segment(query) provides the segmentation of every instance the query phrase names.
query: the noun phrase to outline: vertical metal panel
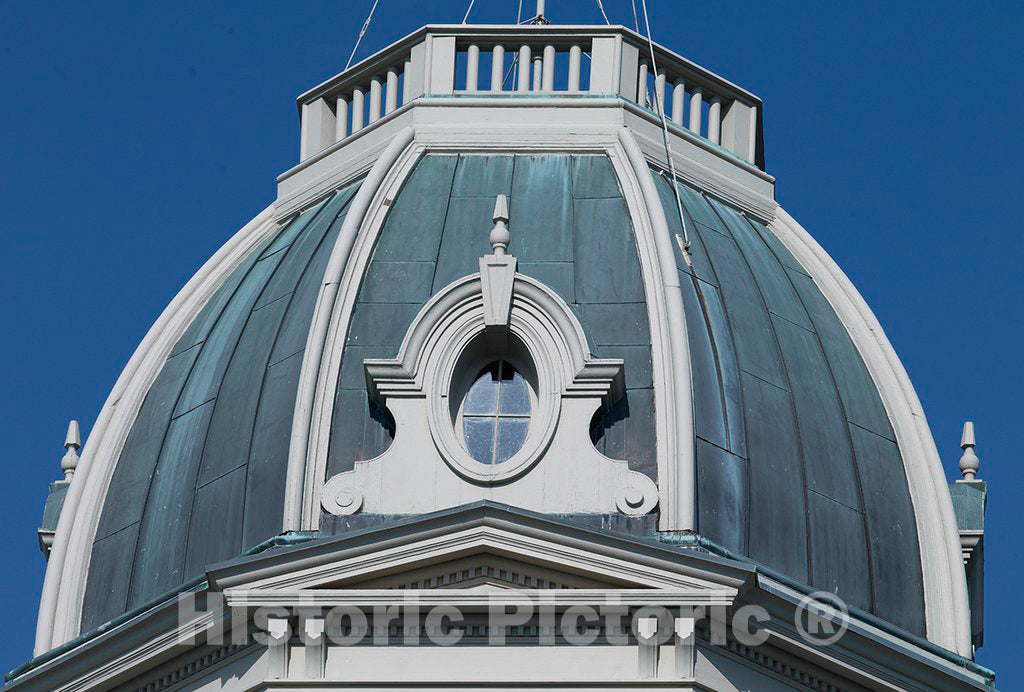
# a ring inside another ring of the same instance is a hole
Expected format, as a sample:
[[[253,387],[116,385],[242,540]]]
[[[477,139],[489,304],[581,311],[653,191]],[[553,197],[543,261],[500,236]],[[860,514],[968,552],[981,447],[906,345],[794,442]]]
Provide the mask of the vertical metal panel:
[[[107,491],[107,497],[117,499],[104,504],[95,538],[100,539],[139,521],[142,517],[150,481],[155,468],[177,398],[199,352],[197,346],[168,359],[151,387],[137,416],[120,455]]]
[[[242,330],[259,295],[285,253],[278,252],[257,262],[241,283],[235,294],[229,302],[204,343],[175,409],[176,416],[214,398]]]
[[[574,234],[576,278],[576,298],[579,303],[624,303],[644,301],[644,291],[638,254],[626,205],[622,198],[578,199],[574,203]]]
[[[431,287],[434,277],[435,263],[424,261],[411,262],[401,261],[373,261],[367,271],[359,295],[360,301],[379,303],[424,303],[431,296]]]
[[[263,249],[272,242],[273,236],[264,242],[260,248],[250,254],[237,269],[232,272],[205,305],[198,315],[189,325],[171,351],[170,357],[203,342],[208,336],[210,331],[216,323],[225,307],[234,295],[242,281],[255,264]]]
[[[581,305],[583,326],[594,345],[595,354],[601,357],[614,357],[614,350],[606,347],[625,345],[649,345],[650,340],[646,307],[645,303],[589,303]]]
[[[354,310],[347,344],[367,346],[392,346],[394,356],[408,327],[420,306],[412,303],[357,303]]]
[[[706,228],[728,236],[728,231],[710,205],[708,201],[701,193],[687,185],[680,183],[678,187],[684,207],[694,222]]]
[[[764,242],[753,230],[740,215],[729,207],[712,199],[712,205],[724,222],[747,262],[770,312],[809,330],[813,330],[813,326],[783,267]]]
[[[136,546],[139,524],[136,522],[96,541],[93,545],[87,585],[83,598],[81,631],[86,632],[114,618],[127,610],[127,599],[132,562]]]
[[[135,553],[134,565],[128,601],[129,609],[165,593],[188,578],[183,573],[188,525],[202,448],[213,409],[212,403],[206,403],[172,420],[161,453],[150,487]]]
[[[303,211],[277,233],[274,238],[258,257],[264,259],[290,246],[295,239],[318,215],[326,200],[322,200]]]
[[[701,301],[697,294],[692,277],[680,271],[680,286],[683,298],[690,355],[691,384],[693,393],[694,425],[697,435],[723,448],[728,447],[728,435],[725,422],[726,416],[723,393],[716,360],[715,348]],[[708,290],[715,290],[708,285]]]
[[[458,156],[425,156],[419,161],[393,202],[375,248],[374,259],[417,261],[436,261],[449,200],[454,172]]]
[[[895,442],[895,435],[876,386],[848,332],[812,279],[792,270],[790,276],[811,316],[833,373],[847,416],[850,421]]]
[[[841,408],[837,391],[815,334],[781,319],[775,319],[774,322],[786,363],[799,424],[799,432],[807,467],[807,482],[810,489],[857,510],[863,510],[847,424]]]
[[[431,293],[436,293],[453,281],[463,276],[479,271],[478,257],[493,252],[488,238],[493,225],[492,216],[495,204],[495,197],[452,197],[449,204]]]
[[[262,374],[267,365],[280,323],[288,305],[287,300],[281,300],[253,311],[230,361],[213,404],[213,415],[205,446],[198,481],[202,485],[247,462],[253,427],[263,382]]]
[[[569,156],[517,156],[509,202],[511,241],[509,252],[518,258],[521,266],[533,261],[573,261],[573,203],[570,174],[571,160]]]
[[[267,368],[253,430],[252,444],[249,457],[245,499],[245,513],[242,535],[242,548],[249,548],[280,533],[283,513],[287,460],[296,393],[302,361],[301,354],[297,354]]]
[[[493,210],[493,202],[497,195],[502,194],[509,195],[511,191],[514,157],[510,155],[461,155],[459,159],[451,191],[452,197],[487,197],[491,199]]]
[[[922,636],[925,630],[923,588],[917,530],[913,507],[899,450],[895,442],[851,424],[851,432],[864,492],[865,511],[871,555],[871,576],[875,599],[873,611],[886,619]]]
[[[748,267],[733,240],[718,233],[697,228],[696,232],[704,242],[719,281],[720,293],[730,324],[739,367],[785,389],[787,384],[780,354],[774,336],[774,329],[767,309]]]
[[[202,574],[212,564],[238,556],[243,550],[241,538],[245,499],[245,484],[247,471],[246,467],[239,467],[197,488],[189,528],[184,574],[190,576]]]
[[[808,275],[807,271],[795,258],[770,229],[760,222],[748,218],[748,222],[751,226],[771,249],[773,253],[786,268]]]
[[[747,461],[699,438],[696,442],[698,515],[698,529],[701,534],[740,554],[746,553],[747,489]]]
[[[808,581],[807,527],[808,513],[805,489],[805,478],[791,396],[789,392],[746,373],[742,373],[743,397],[746,414],[747,449],[749,465],[749,556],[802,582]]]
[[[809,506],[809,530],[812,555],[811,564],[811,587],[838,594],[847,604],[871,611],[871,580],[867,576],[870,572],[868,553],[865,540],[864,513],[815,492],[810,492],[808,496]]]
[[[652,387],[652,361],[651,350],[648,345],[620,345],[615,347],[616,357],[623,359],[624,365],[625,385],[627,389],[644,389]]]
[[[518,261],[517,266],[518,273],[531,277],[543,283],[554,291],[567,303],[571,304],[576,301],[575,284],[575,264],[571,261],[564,262],[560,261],[555,262],[547,261]]]
[[[271,356],[270,363],[275,363],[297,353],[305,348],[314,309],[323,280],[324,273],[339,232],[348,211],[343,210],[335,220],[308,265],[296,287],[288,310],[280,328]]]
[[[664,212],[671,237],[671,243],[676,262],[677,269],[694,274],[706,282],[716,286],[718,282],[708,258],[707,253],[699,234],[695,232],[693,221],[685,207],[683,211],[687,229],[686,235],[683,231],[671,182],[664,176],[652,170],[652,174]],[[683,258],[679,240],[688,237],[690,242],[690,263]]]
[[[606,156],[572,156],[572,187],[574,199],[616,198],[622,196],[619,186],[610,162]]]
[[[311,257],[319,246],[338,214],[351,198],[355,187],[351,187],[346,190],[337,193],[325,203],[321,211],[294,240],[287,253],[269,279],[255,305],[259,308],[281,298],[294,290],[299,278],[305,269]]]

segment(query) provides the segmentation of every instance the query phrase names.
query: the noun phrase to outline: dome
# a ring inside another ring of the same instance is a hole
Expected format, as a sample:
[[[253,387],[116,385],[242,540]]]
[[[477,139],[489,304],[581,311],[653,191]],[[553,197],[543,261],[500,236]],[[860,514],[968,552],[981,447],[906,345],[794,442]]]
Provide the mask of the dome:
[[[190,281],[152,329],[117,383],[85,450],[90,466],[55,594],[54,642],[86,632],[203,579],[210,565],[308,535],[336,534],[485,498],[528,507],[609,531],[660,536],[668,542],[699,536],[702,549],[748,562],[794,585],[838,594],[851,606],[901,630],[954,648],[961,626],[933,594],[964,589],[951,505],[917,398],[871,313],[832,261],[773,199],[773,179],[752,162],[682,130],[671,132],[681,152],[675,185],[650,114],[634,103],[566,108],[555,117],[533,104],[504,116],[496,106],[465,130],[445,123],[472,110],[438,98],[421,100],[319,152],[282,177],[278,200],[234,236]],[[650,502],[643,512],[617,512],[575,500],[521,500],[515,479],[462,485],[382,472],[348,512],[328,509],[325,490],[336,477],[355,478],[403,438],[402,394],[385,394],[378,370],[410,351],[423,321],[496,251],[489,240],[498,197],[507,198],[508,254],[541,303],[565,307],[564,322],[583,335],[579,367],[612,368],[585,431],[597,457],[623,461],[621,472]],[[301,97],[305,132],[315,104],[330,84]]]

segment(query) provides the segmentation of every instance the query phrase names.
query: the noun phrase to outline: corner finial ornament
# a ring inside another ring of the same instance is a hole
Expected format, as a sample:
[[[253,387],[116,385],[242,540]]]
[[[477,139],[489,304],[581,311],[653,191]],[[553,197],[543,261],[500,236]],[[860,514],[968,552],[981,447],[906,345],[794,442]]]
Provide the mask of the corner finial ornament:
[[[64,445],[66,453],[61,460],[61,469],[65,475],[65,480],[71,480],[79,462],[79,457],[76,451],[81,448],[81,443],[79,425],[76,420],[70,420]]]
[[[964,454],[960,457],[959,466],[962,474],[965,480],[970,481],[975,480],[978,471],[980,467],[980,460],[974,450],[976,444],[975,437],[974,425],[972,421],[965,421],[963,429],[961,445]]]
[[[498,194],[496,201],[492,219],[495,224],[489,236],[489,241],[495,256],[505,256],[510,240],[510,233],[507,224],[509,219],[508,210],[507,199],[504,194]]]

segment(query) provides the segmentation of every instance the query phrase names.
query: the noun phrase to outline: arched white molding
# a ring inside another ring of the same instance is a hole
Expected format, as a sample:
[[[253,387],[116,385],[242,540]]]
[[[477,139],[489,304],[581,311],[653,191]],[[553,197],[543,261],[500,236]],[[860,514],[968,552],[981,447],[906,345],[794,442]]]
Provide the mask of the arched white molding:
[[[271,204],[243,227],[203,265],[174,298],[148,332],[121,373],[91,430],[59,519],[44,580],[37,623],[34,654],[38,655],[71,639],[79,633],[82,607],[94,538],[110,481],[127,435],[150,388],[178,339],[220,285],[276,227]]]
[[[659,434],[664,434],[664,453],[659,449],[659,486],[661,494],[661,515],[659,529],[665,531],[696,530],[695,488],[696,484],[695,447],[689,347],[683,302],[670,234],[661,201],[653,182],[649,166],[630,130],[623,126],[617,136],[629,167],[619,173],[638,237],[646,236],[653,245],[654,275],[650,280],[645,274],[645,285],[649,298],[652,292],[661,298],[659,306],[662,316],[657,322],[652,311],[652,348],[654,344],[654,329],[660,330],[659,340],[663,347],[652,351],[652,359],[659,358],[663,380],[655,385],[663,390],[661,400],[669,403],[659,415]],[[627,183],[633,188],[627,193]],[[664,454],[667,463],[660,462]]]
[[[927,638],[935,643],[968,658],[973,657],[970,639],[970,619],[965,571],[963,565],[957,525],[946,479],[922,406],[904,367],[875,316],[849,279],[813,238],[784,210],[779,208],[770,228],[802,265],[808,270],[848,331],[868,369],[881,396],[896,434],[904,464],[915,513],[924,584]]]
[[[567,133],[560,127],[523,131],[489,122],[471,128],[472,138],[449,127],[417,126],[412,144],[395,158],[390,171],[381,183],[358,229],[354,247],[346,250],[347,264],[328,269],[323,285],[340,282],[331,305],[319,302],[316,320],[322,319],[321,310],[332,309],[325,343],[315,347],[322,356],[318,364],[304,363],[303,372],[316,375],[315,384],[305,379],[300,382],[300,399],[307,388],[313,387],[311,410],[297,410],[293,436],[308,430],[306,441],[293,441],[288,470],[305,472],[298,528],[309,530],[319,529],[321,503],[319,494],[326,475],[329,436],[342,353],[358,286],[365,271],[388,210],[385,200],[393,200],[418,159],[428,151],[500,155],[529,154],[588,154],[609,156],[629,210],[640,262],[651,331],[652,371],[655,399],[657,462],[663,531],[693,528],[694,458],[688,346],[677,275],[663,211],[644,161],[639,175],[620,141],[624,129],[620,120],[613,120]],[[677,486],[682,486],[684,510],[666,513],[665,508],[676,502]],[[683,468],[685,481],[674,481],[670,491],[662,479],[679,477],[677,469]],[[661,218],[662,234],[655,232],[651,216]],[[688,363],[681,373],[674,363]],[[295,456],[301,448],[305,458]]]
[[[318,448],[316,442],[329,434],[330,416],[323,423],[323,416],[315,413],[326,408],[333,412],[333,387],[326,394],[324,384],[332,374],[336,383],[337,370],[330,367],[334,361],[332,350],[339,342],[332,338],[338,329],[337,312],[349,290],[338,290],[351,284],[350,256],[364,223],[380,225],[397,190],[396,184],[402,181],[415,162],[417,154],[411,146],[415,136],[414,128],[408,126],[399,133],[377,159],[352,201],[327,265],[315,307],[301,368],[290,441],[286,480],[283,530],[316,529],[319,522],[319,489],[326,471],[326,451],[321,455],[314,453]]]
[[[371,396],[390,409],[395,418],[396,438],[388,450],[375,459],[355,462],[355,469],[333,476],[324,487],[320,498],[324,509],[339,516],[362,511],[379,514],[424,513],[484,499],[510,503],[523,508],[549,512],[622,513],[638,517],[651,511],[657,503],[658,489],[648,476],[629,470],[627,461],[609,459],[595,449],[589,439],[590,420],[601,405],[608,407],[624,394],[623,362],[617,359],[595,359],[590,355],[584,332],[564,300],[538,281],[515,273],[507,298],[507,324],[498,327],[488,323],[487,313],[494,300],[479,273],[462,278],[441,290],[420,311],[410,326],[396,359],[364,361]],[[452,385],[462,377],[467,351],[481,349],[500,357],[512,340],[526,348],[537,395],[524,445],[503,464],[482,464],[471,457],[459,438],[455,415],[459,390]]]

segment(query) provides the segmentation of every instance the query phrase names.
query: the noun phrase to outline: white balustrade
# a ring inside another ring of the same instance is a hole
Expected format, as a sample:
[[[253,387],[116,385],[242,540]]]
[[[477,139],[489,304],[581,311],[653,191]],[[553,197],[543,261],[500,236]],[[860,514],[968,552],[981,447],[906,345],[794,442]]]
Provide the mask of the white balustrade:
[[[758,98],[656,44],[652,63],[650,47],[631,33],[612,26],[578,27],[536,26],[482,27],[460,26],[428,27],[363,61],[301,98],[302,138],[301,157],[308,157],[387,118],[415,98],[457,93],[522,95],[533,92],[553,97],[589,93],[624,99],[655,115],[660,110],[677,134],[701,137],[751,162],[757,163],[761,105]],[[480,82],[481,52],[490,52],[490,82],[484,86]],[[506,61],[506,48],[512,51],[512,61]]]

